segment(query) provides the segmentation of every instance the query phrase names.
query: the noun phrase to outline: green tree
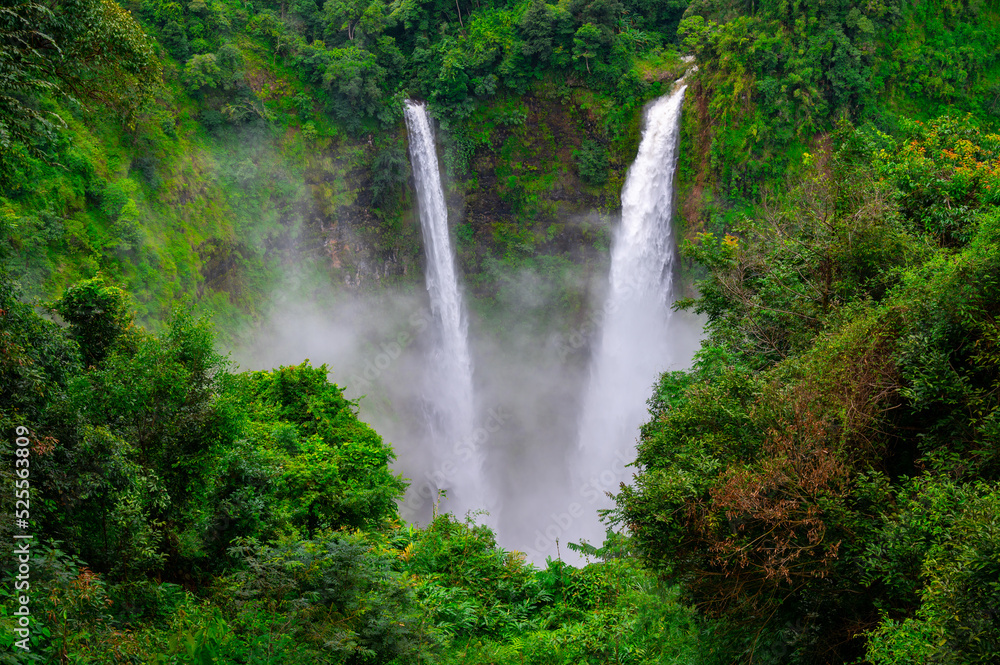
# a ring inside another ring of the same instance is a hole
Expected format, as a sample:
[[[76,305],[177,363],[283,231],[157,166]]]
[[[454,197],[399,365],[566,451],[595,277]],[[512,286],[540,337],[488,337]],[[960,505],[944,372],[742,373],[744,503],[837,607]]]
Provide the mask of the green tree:
[[[1000,652],[1000,630],[996,618],[996,609],[1000,604],[1000,559],[996,556],[1000,543],[1000,534],[995,517],[1000,505],[1000,494],[996,487],[983,483],[958,485],[946,479],[925,476],[915,483],[913,496],[899,496],[900,512],[887,520],[884,531],[871,541],[869,548],[874,570],[882,574],[882,583],[894,590],[904,587],[908,596],[919,594],[916,612],[904,619],[886,617],[882,624],[868,635],[867,660],[878,665],[906,662],[937,662],[992,663]]]
[[[375,55],[356,46],[351,45],[341,49],[334,49],[329,52],[331,60],[323,75],[323,81],[326,87],[338,95],[345,105],[339,108],[341,116],[346,118],[345,113],[356,117],[358,113],[370,117],[377,117],[385,94],[384,88],[387,72],[379,65]]]
[[[225,44],[221,46],[216,55],[216,63],[219,69],[219,80],[223,89],[228,91],[237,87],[243,79],[244,73],[244,62],[242,52],[235,46],[231,44]]]
[[[184,68],[184,82],[188,89],[195,94],[201,93],[206,88],[213,88],[218,86],[222,79],[222,71],[218,65],[216,55],[212,54],[199,54],[192,57],[186,64]]]
[[[346,33],[349,41],[355,42],[357,36],[359,41],[374,40],[381,32],[384,26],[386,11],[384,3],[380,0],[332,0],[325,3],[323,9],[323,14],[327,27],[327,35],[333,36],[342,31]]]
[[[524,40],[522,48],[525,56],[536,59],[539,63],[545,63],[550,59],[553,49],[554,19],[549,8],[543,0],[533,0],[522,16],[519,26]]]
[[[245,541],[234,548],[245,561],[245,568],[229,579],[230,589],[248,613],[261,606],[278,606],[287,619],[278,630],[296,630],[299,648],[314,649],[321,658],[352,665],[368,662],[425,662],[430,656],[432,641],[427,632],[417,604],[408,583],[392,570],[393,558],[375,550],[362,536],[327,532],[308,540],[294,541],[285,539],[266,547]]]
[[[54,323],[43,319],[35,313],[31,305],[23,301],[23,294],[4,269],[0,266],[0,412],[13,416],[16,412],[33,423],[44,422],[50,404],[63,395],[68,382],[81,368],[80,348]]]
[[[398,204],[410,173],[410,166],[404,147],[398,143],[380,143],[378,152],[372,161],[370,169],[372,186],[371,190],[372,202],[386,213],[394,211]]]
[[[306,364],[280,368],[269,374],[256,374],[258,396],[264,404],[275,406],[277,417],[297,425],[301,448],[285,463],[278,485],[278,491],[288,513],[294,515],[293,520],[311,530],[348,525],[357,527],[378,525],[396,514],[395,501],[404,488],[404,483],[387,468],[395,454],[372,429],[357,419],[354,404],[345,399],[341,390],[334,384],[328,383],[326,365],[314,369]]]
[[[107,572],[113,579],[136,578],[161,571],[166,559],[163,545],[164,533],[162,518],[170,504],[171,499],[157,471],[141,465],[135,448],[127,440],[115,435],[107,428],[84,425],[78,444],[60,461],[73,467],[75,480],[62,487],[65,497],[71,499],[62,508],[63,512],[49,527],[61,526],[60,537],[73,544],[78,553],[95,568]]]
[[[586,23],[579,28],[576,32],[573,39],[573,58],[579,61],[581,58],[585,63],[585,67],[588,74],[591,73],[590,64],[590,60],[599,56],[602,48],[606,41],[604,33],[596,26],[590,23]]]
[[[176,59],[180,61],[186,60],[190,53],[189,43],[186,30],[184,24],[176,20],[171,20],[166,23],[161,30],[161,39],[164,46],[170,54]]]
[[[607,149],[601,144],[588,140],[583,142],[580,150],[574,150],[573,153],[581,179],[586,183],[597,186],[604,184],[608,177],[609,165]]]
[[[53,309],[69,323],[71,333],[80,346],[86,365],[96,365],[103,361],[122,336],[134,330],[134,319],[131,301],[128,295],[118,287],[107,285],[101,277],[81,282],[67,289],[63,296],[53,305]]]
[[[51,10],[39,3],[26,2],[18,6],[5,6],[0,9],[0,114],[0,166],[6,167],[11,157],[10,153],[15,143],[25,144],[31,150],[33,140],[52,131],[54,121],[59,122],[58,116],[47,114],[35,108],[28,100],[39,93],[50,93],[58,90],[57,84],[48,77],[49,69],[38,51],[44,43],[56,49],[55,41],[41,29],[51,18]]]

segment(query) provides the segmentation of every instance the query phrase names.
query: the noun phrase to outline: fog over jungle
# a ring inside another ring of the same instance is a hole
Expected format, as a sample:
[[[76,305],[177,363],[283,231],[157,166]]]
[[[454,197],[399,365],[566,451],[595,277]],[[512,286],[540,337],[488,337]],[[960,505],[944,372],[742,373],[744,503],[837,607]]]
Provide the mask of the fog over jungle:
[[[583,317],[559,313],[559,284],[531,269],[506,275],[510,289],[488,323],[476,315],[475,302],[471,308],[470,336],[477,400],[474,438],[484,454],[483,475],[488,484],[477,507],[490,513],[474,517],[497,528],[500,546],[526,552],[536,564],[556,554],[556,537],[564,559],[577,560],[565,545],[584,538],[599,546],[602,534],[595,510],[612,506],[603,492],[616,490],[618,482],[631,476],[623,467],[633,459],[614,460],[613,477],[598,474],[584,487],[573,476],[579,418],[593,345],[600,332],[608,280],[606,264],[590,274],[576,274],[574,287],[590,292],[591,308]],[[232,357],[244,369],[263,369],[309,361],[330,366],[330,377],[359,403],[361,419],[371,424],[396,450],[395,470],[412,482],[400,509],[402,519],[427,523],[438,486],[447,488],[464,470],[460,454],[437,462],[428,453],[424,372],[435,333],[426,290],[385,290],[364,296],[331,288],[302,300],[283,292],[275,294],[270,316],[247,345],[234,350]],[[670,315],[673,362],[658,372],[686,367],[698,345],[703,319],[683,311]],[[445,498],[438,509],[451,510]]]

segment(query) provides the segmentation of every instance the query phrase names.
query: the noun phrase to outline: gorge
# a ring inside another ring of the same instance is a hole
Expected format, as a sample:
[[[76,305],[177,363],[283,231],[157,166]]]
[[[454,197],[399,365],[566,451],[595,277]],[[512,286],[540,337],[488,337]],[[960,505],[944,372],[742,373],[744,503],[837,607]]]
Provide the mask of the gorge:
[[[623,0],[293,0],[52,0],[20,0],[0,8],[0,321],[0,513],[0,606],[0,662],[258,665],[573,665],[601,663],[731,665],[990,663],[998,662],[1000,459],[1000,13],[996,2],[754,3]]]
[[[390,410],[399,416],[409,402],[425,415],[427,431],[419,436],[420,422],[411,422],[394,441],[404,461],[396,467],[414,482],[404,503],[407,516],[422,523],[431,518],[429,504],[462,518],[470,511],[481,511],[475,519],[493,525],[501,544],[527,553],[528,559],[541,566],[549,556],[583,563],[566,545],[583,540],[599,546],[606,527],[597,520],[597,510],[609,507],[605,495],[631,478],[624,466],[634,457],[634,444],[645,415],[644,398],[661,371],[680,369],[688,362],[699,334],[695,318],[670,315],[674,241],[670,226],[673,207],[673,186],[684,86],[678,82],[675,92],[651,102],[645,112],[638,154],[630,167],[622,194],[623,208],[614,236],[606,286],[594,293],[608,292],[603,303],[595,302],[581,358],[590,357],[583,386],[573,386],[572,367],[550,361],[547,377],[527,369],[535,362],[510,348],[495,351],[498,355],[473,363],[466,320],[454,258],[431,121],[425,105],[407,101],[405,112],[423,236],[429,309],[434,322],[423,350],[423,376],[415,382],[420,394],[389,394]],[[520,367],[520,386],[507,386],[500,392],[521,391],[541,412],[567,411],[565,421],[577,426],[531,425],[527,404],[504,399],[499,413],[476,412],[477,390],[503,384],[502,377],[487,375],[504,365]],[[538,332],[538,339],[523,339],[525,348],[539,347],[546,335]],[[524,481],[538,471],[541,466],[540,483]],[[473,412],[480,424],[492,420],[488,428],[473,426]],[[472,381],[472,364],[480,369],[479,379]],[[563,396],[548,391],[555,382]],[[552,508],[540,512],[538,504]]]

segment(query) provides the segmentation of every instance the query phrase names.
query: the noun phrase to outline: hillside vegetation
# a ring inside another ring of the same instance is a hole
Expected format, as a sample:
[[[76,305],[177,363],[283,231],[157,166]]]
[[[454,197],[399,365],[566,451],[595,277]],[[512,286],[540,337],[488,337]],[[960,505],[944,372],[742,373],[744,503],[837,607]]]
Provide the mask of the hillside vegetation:
[[[866,653],[870,662],[992,662],[999,650],[997,534],[992,512],[997,501],[1000,382],[997,317],[1000,312],[1000,217],[996,208],[1000,135],[983,133],[967,121],[946,117],[930,123],[909,122],[898,139],[870,129],[844,129],[833,138],[840,148],[824,162],[813,160],[789,192],[764,201],[722,238],[705,233],[685,250],[709,270],[693,307],[709,315],[708,336],[691,372],[664,374],[650,403],[652,419],[641,432],[636,485],[619,493],[616,519],[627,526],[646,562],[684,586],[689,598],[709,616],[727,617],[746,625],[750,652],[780,638],[793,645],[802,662],[849,662]]]
[[[734,212],[782,187],[788,172],[799,172],[804,152],[829,152],[831,134],[842,121],[857,126],[869,125],[893,136],[904,135],[906,120],[927,121],[945,114],[962,116],[968,112],[992,128],[1000,118],[999,8],[996,2],[874,2],[861,5],[848,2],[735,2],[698,0],[689,7],[677,33],[684,49],[695,53],[700,70],[693,81],[691,110],[685,119],[689,149],[683,152],[682,188],[688,195],[683,207],[689,226],[718,231],[732,220]]]
[[[3,312],[0,348],[4,431],[28,433],[27,455],[14,455],[13,437],[3,441],[7,459],[28,459],[27,476],[10,464],[2,472],[4,510],[13,515],[15,486],[28,492],[32,531],[30,587],[16,592],[7,578],[0,593],[3,663],[205,663],[520,662],[523,658],[564,663],[625,657],[644,663],[681,648],[689,656],[703,651],[699,618],[677,601],[677,593],[635,562],[624,560],[580,570],[552,560],[543,571],[525,563],[523,555],[498,548],[490,529],[443,514],[422,530],[399,523],[396,504],[406,484],[387,469],[394,453],[373,430],[356,418],[356,408],[327,377],[327,368],[302,365],[234,374],[215,350],[207,323],[177,309],[159,336],[136,327],[128,296],[96,279],[80,282],[53,306],[70,325],[65,329],[37,316],[5,278],[0,303]],[[30,593],[31,634],[16,634],[19,596]],[[5,543],[24,530],[5,519],[2,528]],[[2,556],[16,562],[9,543]]]
[[[214,313],[226,338],[267,314],[268,296],[279,289],[306,300],[331,282],[360,290],[419,281],[419,227],[415,217],[401,108],[405,96],[427,99],[438,117],[454,217],[461,220],[462,257],[476,294],[488,300],[496,294],[497,271],[534,266],[538,254],[580,262],[579,251],[594,262],[608,243],[606,216],[616,210],[624,173],[637,143],[640,105],[660,91],[677,59],[667,47],[683,7],[627,6],[617,2],[473,5],[441,3],[280,3],[255,6],[220,0],[207,3],[142,2],[124,5],[132,16],[101,2],[61,3],[55,13],[31,2],[5,16],[9,35],[26,31],[24,51],[11,53],[22,71],[4,86],[17,105],[5,126],[0,206],[14,251],[10,268],[31,295],[53,298],[78,279],[104,275],[134,294],[141,322],[156,328],[184,294],[195,295],[201,307]],[[93,21],[108,31],[93,38],[114,41],[116,52],[83,42],[80,55],[58,44],[78,39],[66,26]],[[78,81],[54,64],[79,58],[95,74]],[[581,226],[576,220],[593,213],[599,217]],[[116,30],[128,32],[129,40],[120,46]]]

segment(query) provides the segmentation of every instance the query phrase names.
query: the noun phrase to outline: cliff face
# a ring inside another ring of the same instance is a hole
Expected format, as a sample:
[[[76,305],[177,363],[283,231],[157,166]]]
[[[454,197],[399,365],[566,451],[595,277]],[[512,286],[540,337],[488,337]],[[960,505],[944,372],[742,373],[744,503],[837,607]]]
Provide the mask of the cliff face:
[[[421,282],[421,244],[401,110],[405,96],[427,98],[439,123],[437,136],[462,271],[471,296],[486,310],[512,295],[504,290],[523,278],[549,284],[571,311],[584,306],[592,274],[605,262],[621,184],[637,145],[642,105],[662,92],[683,68],[671,44],[684,3],[650,7],[634,2],[496,3],[487,8],[372,1],[359,19],[350,8],[309,2],[249,7],[229,0],[183,4],[139,0],[125,3],[122,15],[152,72],[141,94],[133,90],[129,113],[79,103],[58,91],[34,100],[68,121],[51,142],[7,168],[0,193],[12,269],[32,295],[50,299],[81,278],[101,275],[135,294],[140,321],[155,327],[184,295],[192,295],[230,329],[263,318],[275,295],[308,299],[327,286],[359,291]]]
[[[579,307],[594,267],[605,259],[622,181],[637,144],[642,105],[665,90],[682,68],[671,44],[684,4],[673,2],[647,7],[642,2],[493,3],[488,7],[416,2],[364,3],[362,18],[345,6],[312,2],[247,5],[229,0],[175,4],[151,0],[134,0],[116,18],[128,26],[150,72],[143,89],[128,92],[129,113],[78,102],[45,83],[34,102],[68,121],[42,149],[4,166],[0,194],[13,271],[32,295],[51,299],[77,280],[99,274],[135,293],[140,321],[153,326],[166,317],[177,299],[192,294],[231,329],[263,317],[275,292],[309,299],[323,284],[356,291],[420,283],[421,247],[401,109],[406,96],[426,98],[439,121],[438,138],[461,265],[470,294],[488,310],[511,282],[526,277],[559,283],[560,298]],[[111,83],[102,80],[93,86],[99,98]]]
[[[586,302],[589,275],[607,260],[611,224],[619,211],[621,186],[637,144],[640,109],[635,110],[621,134],[614,134],[605,126],[605,108],[589,106],[581,94],[559,98],[551,87],[539,86],[533,92],[482,107],[461,126],[440,133],[451,182],[451,215],[457,222],[456,232],[461,266],[473,297],[488,302],[505,299],[504,285],[523,273],[546,282],[561,292],[558,298],[575,310]],[[465,165],[448,158],[458,143],[468,136],[477,137]]]

